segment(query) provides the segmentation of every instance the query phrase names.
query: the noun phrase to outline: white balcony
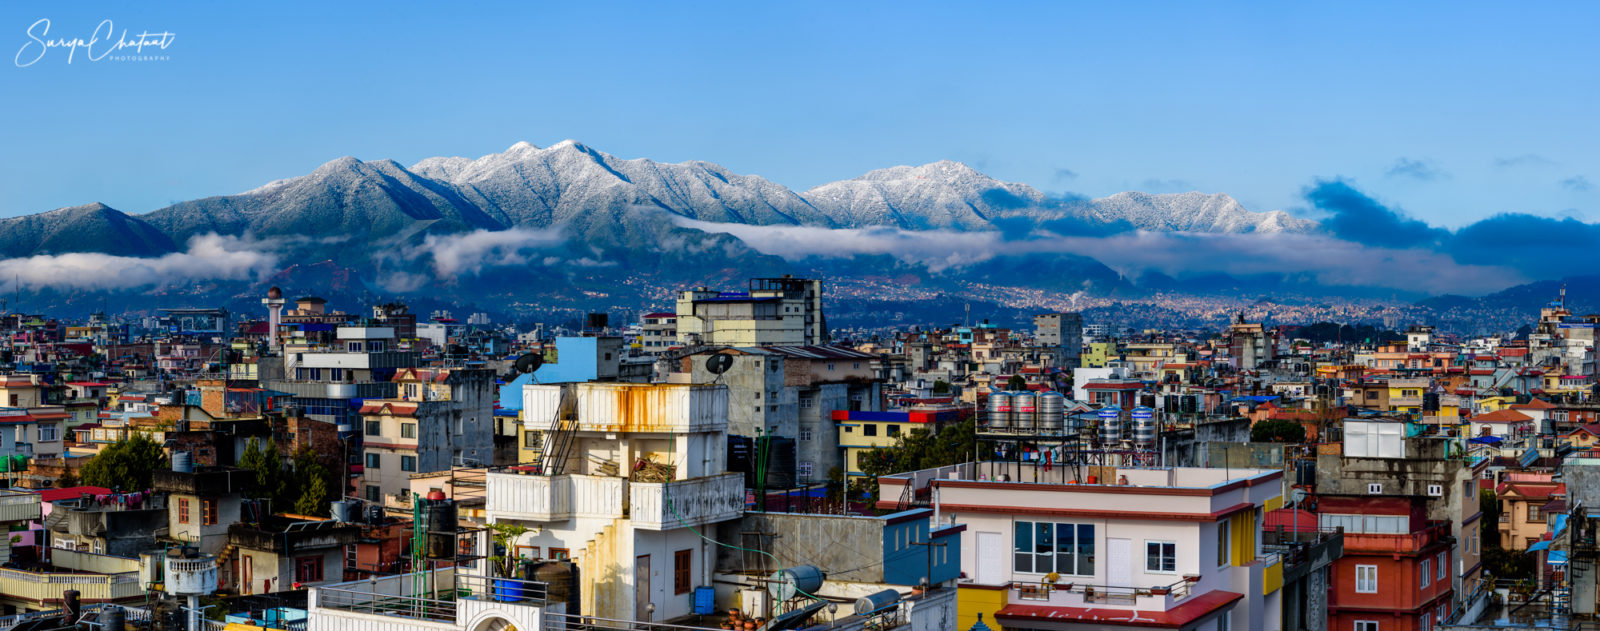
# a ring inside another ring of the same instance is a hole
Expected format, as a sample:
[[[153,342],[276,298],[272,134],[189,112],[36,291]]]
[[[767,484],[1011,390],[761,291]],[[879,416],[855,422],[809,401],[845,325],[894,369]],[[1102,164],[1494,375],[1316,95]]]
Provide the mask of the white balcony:
[[[687,525],[696,527],[737,518],[743,514],[745,496],[742,473],[725,473],[717,475],[663,483],[648,483],[636,482],[629,485],[630,517],[635,527],[654,530],[669,530]]]
[[[524,423],[528,429],[548,431],[556,417],[577,419],[577,431],[600,432],[685,433],[723,431],[726,427],[728,398],[727,389],[721,386],[670,384],[584,383],[580,384],[529,385],[524,387]],[[564,387],[572,391],[563,394]]]
[[[41,518],[40,495],[33,493],[5,491],[0,493],[0,523],[23,521],[33,521]]]
[[[621,477],[578,475],[545,476],[531,473],[525,474],[492,472],[487,475],[486,509],[500,517],[532,521],[562,521],[576,516],[613,518],[622,516],[629,482]]]

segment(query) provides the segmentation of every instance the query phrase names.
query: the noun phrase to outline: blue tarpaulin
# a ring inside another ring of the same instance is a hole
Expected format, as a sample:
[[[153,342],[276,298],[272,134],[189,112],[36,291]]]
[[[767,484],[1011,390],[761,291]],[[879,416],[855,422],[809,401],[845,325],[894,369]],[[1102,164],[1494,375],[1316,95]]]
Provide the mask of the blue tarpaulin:
[[[1551,551],[1548,555],[1547,562],[1551,565],[1567,565],[1567,551]]]

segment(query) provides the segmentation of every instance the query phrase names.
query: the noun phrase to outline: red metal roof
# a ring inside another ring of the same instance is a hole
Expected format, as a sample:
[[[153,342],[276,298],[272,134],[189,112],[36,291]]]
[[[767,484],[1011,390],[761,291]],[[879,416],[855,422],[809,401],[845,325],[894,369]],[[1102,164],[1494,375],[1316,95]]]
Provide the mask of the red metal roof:
[[[103,495],[110,494],[111,490],[107,488],[94,486],[77,486],[73,487],[44,489],[38,491],[42,502],[52,502],[60,500],[77,498],[83,493],[88,493],[94,495]]]
[[[1214,590],[1191,598],[1166,611],[1135,610],[1104,608],[1010,604],[995,613],[995,618],[1019,622],[1024,626],[1031,621],[1096,624],[1101,625],[1170,628],[1184,627],[1241,599],[1243,594],[1218,590]]]
[[[1496,423],[1505,423],[1528,422],[1533,420],[1531,417],[1511,409],[1504,409],[1472,417],[1471,421],[1475,422]]]

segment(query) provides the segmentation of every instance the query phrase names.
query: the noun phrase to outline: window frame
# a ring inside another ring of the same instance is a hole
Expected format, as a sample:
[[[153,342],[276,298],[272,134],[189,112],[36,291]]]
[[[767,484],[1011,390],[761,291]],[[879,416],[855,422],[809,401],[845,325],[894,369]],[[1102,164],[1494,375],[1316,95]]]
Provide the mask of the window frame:
[[[1098,547],[1097,524],[1084,522],[1071,522],[1014,520],[1013,528],[1012,572],[1016,573],[1035,574],[1048,574],[1053,571],[1062,576],[1094,577]],[[1024,551],[1018,547],[1025,539],[1028,550]],[[1040,539],[1046,537],[1049,543],[1041,543]],[[1045,530],[1040,529],[1040,525],[1047,526]],[[1026,558],[1026,569],[1022,566]]]
[[[217,517],[216,504],[215,500],[209,499],[201,499],[202,517],[202,525],[216,525],[218,522]]]
[[[1445,580],[1448,574],[1449,552],[1447,549],[1438,553],[1435,560],[1436,566],[1436,581],[1441,581]]]
[[[1146,559],[1145,572],[1153,574],[1176,574],[1176,542],[1171,540],[1146,540]]]
[[[406,455],[401,455],[400,460],[400,470],[403,472],[416,472],[416,456]],[[409,468],[408,465],[408,459],[409,461]]]
[[[1354,587],[1354,592],[1360,594],[1374,594],[1378,593],[1378,581],[1377,570],[1378,566],[1374,564],[1359,564],[1355,566]],[[1370,574],[1366,581],[1363,580],[1363,573]],[[1363,589],[1364,582],[1368,588]]]
[[[400,438],[415,439],[417,438],[417,423],[411,422],[413,423],[402,422],[400,425]]]
[[[323,570],[323,558],[319,555],[296,557],[294,574],[296,583],[304,584],[322,582],[324,577]]]
[[[1419,560],[1419,589],[1425,589],[1431,585],[1433,572],[1432,563],[1432,559],[1428,558],[1424,558]]]
[[[382,436],[382,420],[369,420],[365,422],[365,436]]]
[[[374,452],[366,452],[364,467],[366,469],[381,469],[381,454]]]
[[[177,503],[178,517],[179,524],[185,525],[193,523],[190,515],[191,507],[191,500],[187,498],[179,498]]]
[[[1216,542],[1217,556],[1217,567],[1222,568],[1231,567],[1232,561],[1230,552],[1231,546],[1231,518],[1222,518],[1217,521],[1217,538]]]
[[[674,595],[681,595],[688,594],[692,589],[692,549],[674,551],[674,578]]]

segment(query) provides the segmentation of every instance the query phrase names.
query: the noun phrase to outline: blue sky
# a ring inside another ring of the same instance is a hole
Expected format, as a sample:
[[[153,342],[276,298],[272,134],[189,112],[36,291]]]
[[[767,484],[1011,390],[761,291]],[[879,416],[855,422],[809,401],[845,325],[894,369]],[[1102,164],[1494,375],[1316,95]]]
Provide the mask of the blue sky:
[[[99,200],[128,212],[146,212],[178,200],[240,192],[345,155],[412,163],[432,155],[483,155],[524,140],[543,146],[571,137],[620,157],[712,161],[801,189],[886,166],[952,159],[1049,191],[1101,196],[1124,190],[1227,192],[1257,211],[1280,208],[1316,218],[1302,193],[1318,178],[1344,178],[1389,205],[1437,225],[1457,227],[1506,211],[1600,219],[1600,170],[1596,25],[1600,5],[1453,3],[1160,3],[873,4],[835,3],[472,3],[306,3],[8,2],[0,5],[0,48],[10,60],[28,41],[27,28],[41,18],[51,19],[50,37],[87,37],[104,18],[121,29],[174,32],[165,61],[73,61],[57,48],[29,67],[0,62],[0,217]]]

